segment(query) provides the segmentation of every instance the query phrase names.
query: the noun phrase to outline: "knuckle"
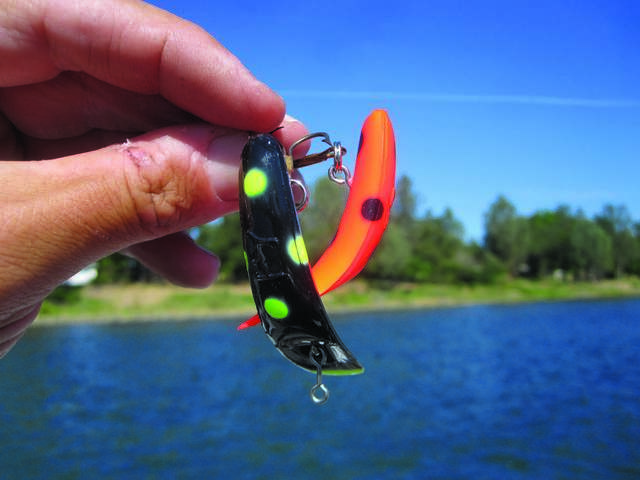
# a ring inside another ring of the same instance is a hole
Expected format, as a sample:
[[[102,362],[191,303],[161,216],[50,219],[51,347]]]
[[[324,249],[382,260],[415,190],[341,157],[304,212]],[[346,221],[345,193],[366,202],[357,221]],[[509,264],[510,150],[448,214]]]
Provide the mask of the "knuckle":
[[[146,145],[126,144],[123,148],[125,167],[125,181],[127,188],[127,200],[134,211],[139,227],[148,232],[154,234],[160,232],[168,227],[179,224],[183,216],[192,206],[192,200],[187,187],[190,174],[189,166],[170,155],[166,154],[151,144]]]

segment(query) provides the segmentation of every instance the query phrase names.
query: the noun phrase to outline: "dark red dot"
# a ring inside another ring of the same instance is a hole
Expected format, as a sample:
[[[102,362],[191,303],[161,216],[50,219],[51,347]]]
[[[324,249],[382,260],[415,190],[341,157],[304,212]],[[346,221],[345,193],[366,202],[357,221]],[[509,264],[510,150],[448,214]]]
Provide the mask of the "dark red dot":
[[[383,215],[384,211],[384,206],[382,201],[378,198],[372,197],[374,198],[369,198],[363,202],[361,209],[361,214],[363,218],[369,221],[376,221],[381,219]]]

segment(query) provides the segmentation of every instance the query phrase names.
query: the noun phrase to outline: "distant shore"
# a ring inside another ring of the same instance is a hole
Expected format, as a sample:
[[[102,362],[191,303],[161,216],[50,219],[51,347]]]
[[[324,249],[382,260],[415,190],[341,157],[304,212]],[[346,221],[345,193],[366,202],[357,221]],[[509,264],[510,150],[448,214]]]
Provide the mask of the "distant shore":
[[[168,285],[148,284],[90,286],[79,291],[74,297],[63,303],[45,302],[35,325],[78,324],[200,319],[221,320],[243,320],[255,314],[255,308],[248,284],[233,285],[220,283],[203,290],[191,290]],[[384,310],[388,311],[483,304],[502,304],[549,301],[640,297],[640,280],[635,277],[619,280],[575,283],[550,280],[538,281],[518,280],[506,281],[500,284],[467,286],[426,284],[395,284],[377,285],[358,281],[352,282],[323,297],[327,310],[332,313]]]

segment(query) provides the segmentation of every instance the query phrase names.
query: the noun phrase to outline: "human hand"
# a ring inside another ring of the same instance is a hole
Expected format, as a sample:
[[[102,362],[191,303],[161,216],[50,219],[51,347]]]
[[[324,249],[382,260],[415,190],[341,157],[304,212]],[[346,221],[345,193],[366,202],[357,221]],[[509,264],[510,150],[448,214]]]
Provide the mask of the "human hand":
[[[199,27],[143,3],[124,0],[73,2],[39,0],[34,2],[2,2],[0,9],[0,151],[0,358],[14,345],[38,313],[42,300],[59,284],[91,262],[123,248],[175,284],[197,287],[209,285],[216,277],[220,261],[215,256],[199,248],[182,230],[237,210],[239,157],[249,131],[268,131],[283,125],[277,134],[285,147],[307,132],[299,122],[284,117],[284,101],[258,80],[229,52]]]

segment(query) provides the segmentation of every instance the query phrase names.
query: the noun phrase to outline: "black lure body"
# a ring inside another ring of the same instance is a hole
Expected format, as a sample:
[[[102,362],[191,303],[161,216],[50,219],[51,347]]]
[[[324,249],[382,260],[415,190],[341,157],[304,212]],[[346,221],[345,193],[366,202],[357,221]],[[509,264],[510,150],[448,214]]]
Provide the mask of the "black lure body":
[[[271,135],[265,133],[251,136],[242,153],[242,167],[240,175],[240,213],[243,235],[243,245],[252,292],[263,328],[278,350],[293,363],[307,370],[332,375],[346,375],[362,373],[364,369],[339,338],[329,319],[314,283],[299,223],[282,145]]]

